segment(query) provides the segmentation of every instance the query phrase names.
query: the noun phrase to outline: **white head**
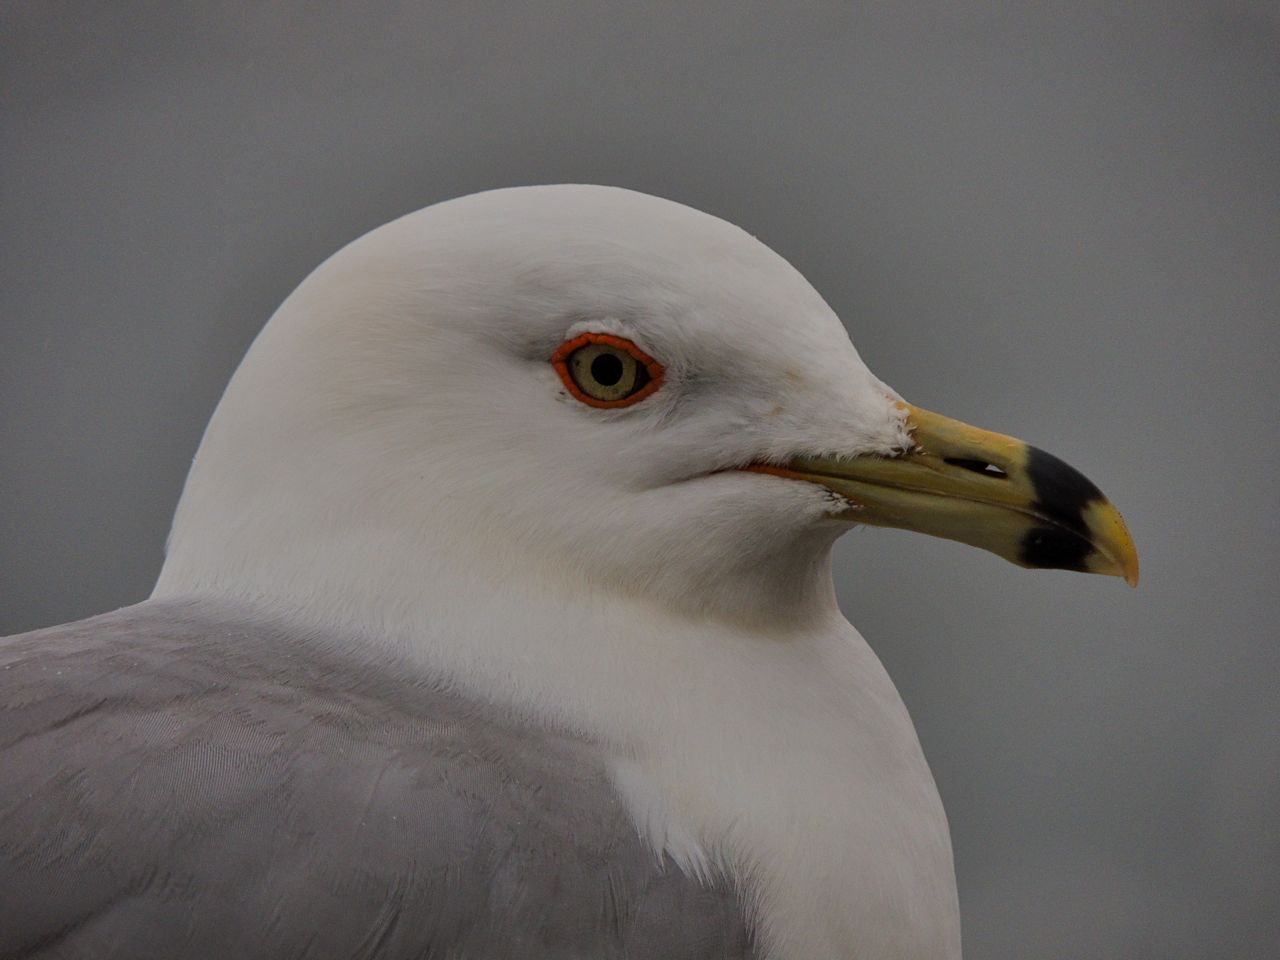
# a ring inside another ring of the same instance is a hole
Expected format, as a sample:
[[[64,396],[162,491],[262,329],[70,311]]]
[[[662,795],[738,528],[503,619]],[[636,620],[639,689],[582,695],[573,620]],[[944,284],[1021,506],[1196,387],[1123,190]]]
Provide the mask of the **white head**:
[[[337,253],[302,284],[273,317],[239,368],[210,425],[180,503],[158,594],[209,590],[246,596],[267,595],[305,608],[316,597],[351,589],[352,569],[372,579],[389,603],[440,602],[430,588],[441,568],[491,578],[493,587],[618,592],[672,607],[735,618],[795,617],[830,603],[829,546],[848,524],[831,519],[843,503],[828,489],[730,469],[807,454],[888,454],[908,447],[905,413],[894,394],[866,369],[830,307],[788,263],[736,226],[681,205],[625,190],[591,186],[548,186],[497,190],[436,205],[379,228]],[[666,368],[659,390],[624,408],[600,409],[574,397],[549,360],[560,345],[586,331],[623,337]]]
[[[834,313],[792,267],[742,230],[681,205],[614,188],[562,186],[499,190],[437,205],[371,232],[319,267],[277,311],[238,370],[210,424],[182,496],[156,595],[204,594],[255,602],[386,639],[483,695],[588,732],[613,749],[618,789],[651,844],[693,869],[718,862],[751,880],[767,937],[785,956],[835,957],[856,943],[862,957],[959,955],[955,895],[945,821],[908,718],[878,662],[836,611],[829,570],[830,543],[854,520],[912,528],[972,543],[1029,566],[1061,566],[1136,577],[1136,558],[1118,515],[1086,479],[1042,452],[905,405],[864,367]],[[574,352],[563,370],[552,364],[587,333],[615,338],[615,362],[653,361],[649,388],[631,394],[617,368],[597,384],[627,394],[625,405],[593,406]]]

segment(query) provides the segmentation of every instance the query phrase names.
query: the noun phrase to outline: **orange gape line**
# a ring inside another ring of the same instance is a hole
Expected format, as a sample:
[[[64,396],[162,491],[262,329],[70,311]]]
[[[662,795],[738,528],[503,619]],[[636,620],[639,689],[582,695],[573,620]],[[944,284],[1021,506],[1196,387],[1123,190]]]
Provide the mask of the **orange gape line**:
[[[755,472],[790,479],[810,480],[811,479],[802,474],[785,467],[762,463],[753,463],[739,469],[750,472]]]
[[[665,373],[665,367],[628,340],[606,333],[584,333],[561,344],[551,357],[551,362],[568,391],[579,401],[598,408],[616,408],[629,406],[649,396],[661,386]],[[574,352],[587,344],[604,344],[626,352],[645,368],[651,380],[634,394],[618,400],[602,401],[585,394],[573,380],[568,367],[569,358]]]

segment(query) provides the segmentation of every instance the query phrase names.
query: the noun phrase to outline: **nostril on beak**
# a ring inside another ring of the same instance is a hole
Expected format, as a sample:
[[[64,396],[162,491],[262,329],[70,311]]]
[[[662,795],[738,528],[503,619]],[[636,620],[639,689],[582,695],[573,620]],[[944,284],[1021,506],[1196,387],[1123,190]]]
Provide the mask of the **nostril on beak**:
[[[997,479],[1008,479],[1007,473],[996,465],[981,460],[949,457],[943,459],[946,463],[955,466],[980,474]]]

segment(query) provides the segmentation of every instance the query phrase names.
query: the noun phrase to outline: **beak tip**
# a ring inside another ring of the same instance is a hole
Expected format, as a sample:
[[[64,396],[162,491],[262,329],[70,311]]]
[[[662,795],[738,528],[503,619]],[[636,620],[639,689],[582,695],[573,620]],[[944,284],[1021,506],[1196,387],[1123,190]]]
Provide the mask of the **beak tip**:
[[[1131,537],[1121,521],[1120,526],[1123,533],[1122,545],[1119,551],[1119,572],[1130,588],[1137,588],[1139,581],[1139,558]]]
[[[1124,521],[1114,506],[1104,499],[1099,499],[1090,505],[1082,514],[1095,554],[1101,565],[1095,570],[1123,578],[1130,588],[1137,588],[1139,581],[1139,556],[1131,535]]]
[[[1132,546],[1132,542],[1130,540],[1130,549],[1127,555],[1123,558],[1122,565],[1122,574],[1129,587],[1136,588],[1139,583],[1139,562],[1137,552]]]

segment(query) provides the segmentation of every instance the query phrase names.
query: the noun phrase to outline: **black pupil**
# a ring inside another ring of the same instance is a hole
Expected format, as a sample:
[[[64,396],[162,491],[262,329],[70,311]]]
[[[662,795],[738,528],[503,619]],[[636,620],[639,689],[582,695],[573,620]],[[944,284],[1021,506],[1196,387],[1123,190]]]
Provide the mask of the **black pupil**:
[[[614,354],[608,353],[602,353],[592,360],[590,369],[592,377],[602,386],[613,386],[621,380],[624,370],[622,360]]]

